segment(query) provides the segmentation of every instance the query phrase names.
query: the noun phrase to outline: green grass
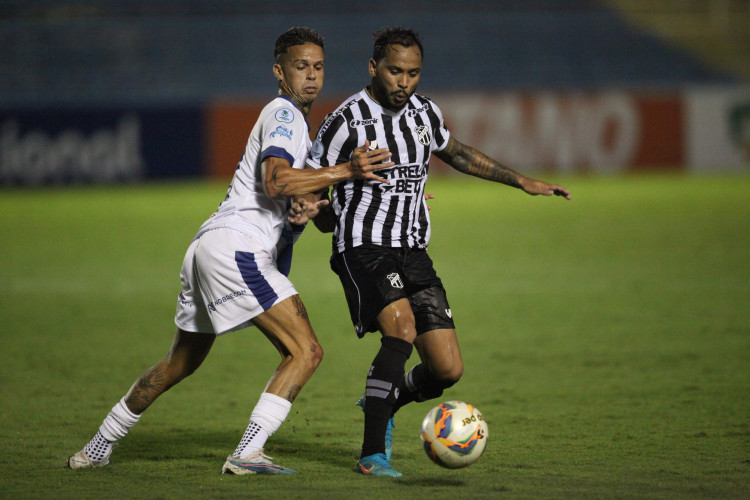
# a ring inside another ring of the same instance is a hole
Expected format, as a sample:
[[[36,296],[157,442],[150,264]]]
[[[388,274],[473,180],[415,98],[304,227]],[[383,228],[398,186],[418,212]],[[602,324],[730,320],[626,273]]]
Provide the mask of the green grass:
[[[267,453],[302,473],[293,477],[224,477],[218,470],[245,430],[249,414],[278,360],[274,348],[253,329],[223,336],[199,371],[156,402],[115,452],[110,468],[73,472],[64,468],[66,458],[83,446],[136,377],[163,356],[171,344],[179,268],[184,251],[198,226],[223,198],[225,184],[177,184],[98,188],[0,190],[0,316],[2,323],[0,358],[0,498],[616,498],[750,498],[750,177],[655,176],[563,179],[574,200],[536,198],[490,183],[455,177],[431,180],[433,236],[430,252],[448,291],[466,366],[464,378],[442,398],[467,400],[480,408],[489,422],[491,436],[484,458],[466,470],[448,471],[431,464],[420,448],[418,428],[430,404],[406,406],[396,419],[394,463],[406,477],[378,481],[351,473],[361,443],[362,415],[354,405],[363,388],[364,376],[379,343],[375,334],[358,341],[352,331],[339,283],[327,265],[331,241],[311,228],[298,245],[292,273],[326,353],[322,366],[298,398],[284,427],[268,442]]]

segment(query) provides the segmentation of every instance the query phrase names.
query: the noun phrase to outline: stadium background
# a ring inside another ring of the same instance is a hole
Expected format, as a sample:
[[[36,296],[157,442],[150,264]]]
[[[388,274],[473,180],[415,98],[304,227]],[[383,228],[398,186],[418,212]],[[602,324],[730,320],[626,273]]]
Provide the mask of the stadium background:
[[[398,25],[416,28],[422,35],[426,50],[421,93],[437,99],[456,137],[525,172],[612,174],[653,170],[746,172],[750,158],[750,3],[740,0],[688,0],[682,1],[510,0],[501,2],[432,0],[361,2],[288,0],[284,2],[221,0],[146,1],[142,0],[3,0],[0,17],[0,186],[128,182],[146,179],[203,176],[230,177],[259,109],[274,94],[271,48],[279,32],[296,24],[316,27],[326,38],[327,74],[322,98],[316,103],[310,123],[314,131],[324,114],[368,81],[366,63],[371,54],[371,33],[381,27]]]

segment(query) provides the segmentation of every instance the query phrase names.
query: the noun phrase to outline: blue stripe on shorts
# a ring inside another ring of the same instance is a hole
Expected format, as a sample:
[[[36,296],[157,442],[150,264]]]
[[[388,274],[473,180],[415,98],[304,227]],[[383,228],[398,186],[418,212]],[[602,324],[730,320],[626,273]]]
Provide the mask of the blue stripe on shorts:
[[[268,310],[275,302],[278,298],[278,296],[271,286],[260,272],[254,257],[254,253],[235,251],[235,259],[242,277],[251,292],[264,310]]]

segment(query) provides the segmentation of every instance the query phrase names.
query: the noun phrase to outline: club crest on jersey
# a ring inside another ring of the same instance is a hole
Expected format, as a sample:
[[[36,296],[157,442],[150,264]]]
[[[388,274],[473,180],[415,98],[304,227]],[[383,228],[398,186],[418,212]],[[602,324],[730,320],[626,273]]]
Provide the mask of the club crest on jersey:
[[[276,120],[285,123],[291,123],[294,119],[294,114],[292,110],[288,108],[282,108],[277,110],[275,116]]]
[[[426,125],[421,125],[415,128],[416,135],[419,141],[422,145],[427,146],[431,143],[431,135],[429,129]]]
[[[404,286],[399,274],[397,273],[392,273],[388,275],[387,274],[387,278],[390,282],[390,283],[393,288],[403,289]]]
[[[311,158],[318,160],[323,157],[324,151],[324,147],[320,139],[316,139],[313,143],[311,147]]]
[[[272,138],[278,135],[282,137],[285,137],[290,140],[292,139],[293,131],[288,129],[284,126],[283,125],[279,125],[270,135]]]

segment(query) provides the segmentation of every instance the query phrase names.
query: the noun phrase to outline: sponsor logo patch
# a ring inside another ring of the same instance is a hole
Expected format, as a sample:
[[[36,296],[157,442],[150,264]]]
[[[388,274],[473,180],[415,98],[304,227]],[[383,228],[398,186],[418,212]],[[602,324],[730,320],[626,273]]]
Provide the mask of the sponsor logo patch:
[[[242,289],[244,290],[238,290],[216,300],[212,303],[207,304],[207,309],[208,307],[209,312],[216,312],[216,307],[222,305],[227,302],[235,299],[236,298],[247,294],[249,290]]]
[[[421,166],[417,164],[411,165],[404,165],[381,170],[379,175],[389,180],[389,184],[378,184],[382,193],[389,193],[392,195],[407,196],[415,195],[421,192],[428,172],[428,168],[426,164]]]
[[[371,118],[369,119],[353,119],[349,122],[349,126],[350,128],[354,128],[364,126],[372,125],[377,124],[379,120],[376,118]]]
[[[290,140],[292,139],[293,131],[288,129],[284,126],[280,125],[276,127],[275,131],[270,134],[272,138],[276,136],[277,135],[284,137],[285,137]]]
[[[318,160],[323,157],[324,151],[324,147],[320,139],[316,139],[312,145],[311,150],[311,158]]]
[[[422,107],[414,109],[409,109],[406,113],[408,117],[413,117],[422,112],[428,111],[430,109],[430,105],[429,103],[425,103]]]
[[[294,119],[294,114],[292,110],[288,108],[282,108],[276,111],[275,116],[276,120],[285,123],[291,123]]]

